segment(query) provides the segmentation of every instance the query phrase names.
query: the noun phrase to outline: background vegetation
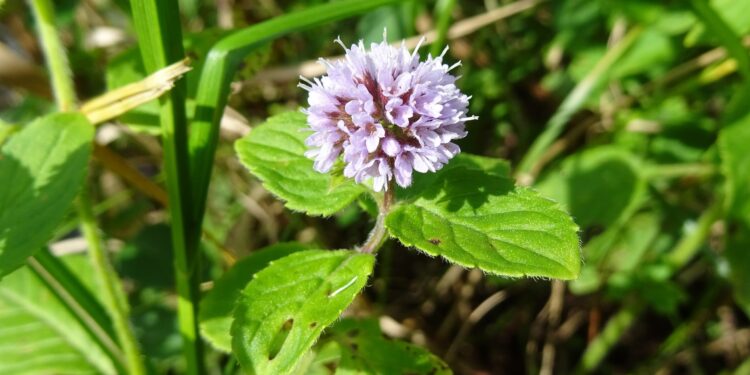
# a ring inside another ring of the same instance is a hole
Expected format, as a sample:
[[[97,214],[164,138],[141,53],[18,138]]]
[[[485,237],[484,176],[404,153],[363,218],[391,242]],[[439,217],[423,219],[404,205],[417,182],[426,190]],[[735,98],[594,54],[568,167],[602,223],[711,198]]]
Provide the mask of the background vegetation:
[[[239,164],[232,143],[268,116],[304,107],[307,93],[297,87],[298,76],[320,72],[310,60],[342,54],[334,39],[380,41],[385,27],[392,42],[437,30],[422,51],[437,53],[448,43],[447,61],[462,61],[460,87],[472,97],[471,112],[480,118],[468,124],[469,136],[459,143],[466,152],[509,159],[519,182],[533,187],[565,204],[580,227],[584,268],[579,279],[571,282],[493,277],[428,258],[393,241],[384,245],[369,287],[346,314],[378,318],[384,334],[428,347],[460,374],[607,372],[611,373],[750,373],[750,111],[750,58],[744,46],[750,44],[750,0],[677,1],[621,0],[500,0],[470,1],[407,2],[272,41],[247,57],[232,82],[212,175],[201,247],[204,292],[238,259],[260,248],[282,241],[295,241],[323,248],[350,248],[358,244],[372,225],[362,207],[354,204],[332,218],[313,218],[288,210]],[[177,322],[171,239],[165,208],[163,155],[156,103],[150,103],[98,128],[89,178],[95,215],[126,291],[137,340],[157,373],[185,371]],[[96,368],[97,354],[76,343],[78,331],[61,329],[75,324],[27,267],[0,282],[0,348],[17,348],[0,355],[0,374],[76,372]],[[68,52],[77,97],[87,99],[145,76],[127,0],[55,0],[54,25]],[[7,1],[0,10],[0,142],[32,119],[55,110],[34,17],[25,2]],[[185,49],[197,72],[210,46],[230,29],[246,26],[325,1],[309,0],[181,0],[180,7]],[[86,245],[75,214],[69,213],[50,247],[95,292],[99,287],[83,255]],[[215,373],[239,371],[231,358],[209,346],[208,368]],[[198,81],[188,73],[187,96],[193,97]],[[59,359],[30,358],[29,352],[55,354]]]

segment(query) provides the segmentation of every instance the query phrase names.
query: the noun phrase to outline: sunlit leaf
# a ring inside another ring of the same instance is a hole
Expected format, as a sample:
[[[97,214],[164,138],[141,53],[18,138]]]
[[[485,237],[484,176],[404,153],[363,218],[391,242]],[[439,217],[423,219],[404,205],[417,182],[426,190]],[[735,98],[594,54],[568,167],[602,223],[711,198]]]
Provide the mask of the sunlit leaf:
[[[270,262],[298,251],[308,249],[309,246],[297,243],[279,243],[265,248],[253,253],[234,264],[221,278],[217,280],[212,288],[201,301],[199,318],[203,337],[218,349],[228,352],[231,352],[231,338],[230,331],[236,302],[242,291],[253,278],[255,274],[267,266]]]
[[[30,269],[24,268],[4,278],[0,284],[0,314],[3,323],[0,329],[0,345],[2,352],[0,363],[0,373],[9,375],[20,374],[115,374],[115,369],[107,355],[75,318],[44,285]],[[78,256],[69,260],[69,265],[74,267],[78,276],[84,279],[94,279],[86,257]]]
[[[64,217],[83,182],[86,173],[94,131],[93,127],[83,115],[75,113],[61,113],[44,117],[25,127],[6,142],[0,156],[0,178],[6,183],[0,184],[0,278],[21,266],[29,256],[38,250],[50,239],[52,232]]]
[[[308,250],[290,255],[273,262],[269,266],[257,273],[244,290],[237,302],[232,329],[232,350],[245,371],[257,374],[285,374],[290,373],[316,340],[324,328],[334,322],[364,286],[372,270],[374,259],[372,255],[343,250],[338,251]]]
[[[312,215],[330,215],[340,210],[352,202],[364,191],[364,187],[342,176],[320,173],[313,169],[313,161],[303,155],[308,149],[304,142],[311,133],[308,129],[305,116],[297,112],[289,112],[269,118],[267,122],[253,129],[250,134],[236,143],[235,147],[241,161],[252,173],[263,181],[263,185],[270,191],[285,201],[288,208],[305,212]]]
[[[476,267],[491,273],[509,276],[535,276],[568,279],[577,278],[581,263],[580,248],[576,225],[568,214],[556,203],[527,188],[517,187],[509,176],[503,173],[489,173],[482,167],[486,164],[486,158],[462,155],[432,176],[426,176],[431,182],[423,189],[415,190],[413,198],[397,205],[387,217],[386,224],[391,234],[408,246],[414,246],[431,255],[439,255],[454,263],[468,267]]]

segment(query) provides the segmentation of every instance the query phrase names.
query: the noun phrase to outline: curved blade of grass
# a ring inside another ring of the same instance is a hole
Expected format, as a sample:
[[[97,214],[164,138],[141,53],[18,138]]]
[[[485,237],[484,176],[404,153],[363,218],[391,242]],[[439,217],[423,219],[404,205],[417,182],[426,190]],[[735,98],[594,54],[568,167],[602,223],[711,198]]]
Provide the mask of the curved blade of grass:
[[[28,0],[36,21],[47,66],[49,70],[52,83],[55,100],[59,110],[64,111],[74,110],[76,96],[72,81],[70,68],[65,50],[57,34],[57,29],[54,18],[54,8],[50,0]]]
[[[383,5],[398,3],[398,0],[345,0],[313,7],[297,12],[284,15],[238,31],[220,40],[210,51],[201,74],[197,92],[195,116],[192,120],[189,140],[190,166],[193,188],[193,201],[195,205],[193,213],[194,222],[201,223],[205,207],[205,203],[219,131],[219,124],[227,98],[230,82],[240,63],[246,55],[267,42],[287,34],[344,18],[353,16]]]

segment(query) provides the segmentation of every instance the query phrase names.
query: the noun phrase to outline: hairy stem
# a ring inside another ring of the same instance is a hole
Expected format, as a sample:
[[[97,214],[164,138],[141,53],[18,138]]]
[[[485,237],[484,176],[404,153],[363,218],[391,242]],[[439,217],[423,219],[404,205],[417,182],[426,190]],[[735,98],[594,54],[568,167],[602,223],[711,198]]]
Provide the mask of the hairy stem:
[[[382,198],[378,203],[379,210],[375,225],[369,234],[366,241],[358,250],[364,253],[373,253],[380,248],[387,238],[387,229],[385,226],[385,220],[389,212],[394,200],[394,186],[391,180]]]
[[[146,374],[145,369],[136,340],[131,329],[128,317],[128,307],[124,293],[117,279],[116,274],[108,260],[104,250],[92,209],[91,201],[87,190],[85,187],[80,193],[76,207],[81,221],[81,229],[89,245],[89,255],[96,275],[102,288],[102,296],[106,307],[113,321],[114,327],[128,363],[128,373],[136,375]]]
[[[54,8],[50,0],[29,0],[36,22],[45,60],[50,73],[56,104],[60,111],[69,111],[74,109],[76,98],[70,70],[65,50],[58,36],[54,21]]]

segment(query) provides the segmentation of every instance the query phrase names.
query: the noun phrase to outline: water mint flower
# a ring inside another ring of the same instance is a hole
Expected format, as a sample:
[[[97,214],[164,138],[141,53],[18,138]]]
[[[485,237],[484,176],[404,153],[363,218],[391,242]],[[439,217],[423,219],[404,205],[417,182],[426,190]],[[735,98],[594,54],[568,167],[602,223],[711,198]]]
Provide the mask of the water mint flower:
[[[450,66],[443,64],[442,60],[447,48],[437,57],[430,56],[421,63],[416,50],[411,54],[403,44],[398,48],[390,46],[385,40],[381,43],[372,43],[369,52],[362,41],[348,48],[337,38],[346,52],[345,59],[332,62],[320,60],[327,68],[327,75],[311,81],[304,78],[300,86],[309,92],[308,102],[309,108],[303,110],[313,133],[305,141],[311,149],[305,155],[314,160],[314,169],[324,173],[330,171],[336,160],[342,155],[345,166],[343,173],[359,183],[371,177],[374,191],[386,190],[393,179],[403,188],[411,185],[413,171],[424,173],[437,171],[461,150],[453,141],[466,136],[464,123],[477,117],[467,115],[468,96],[462,94],[455,84],[456,78],[448,73],[461,63]]]

